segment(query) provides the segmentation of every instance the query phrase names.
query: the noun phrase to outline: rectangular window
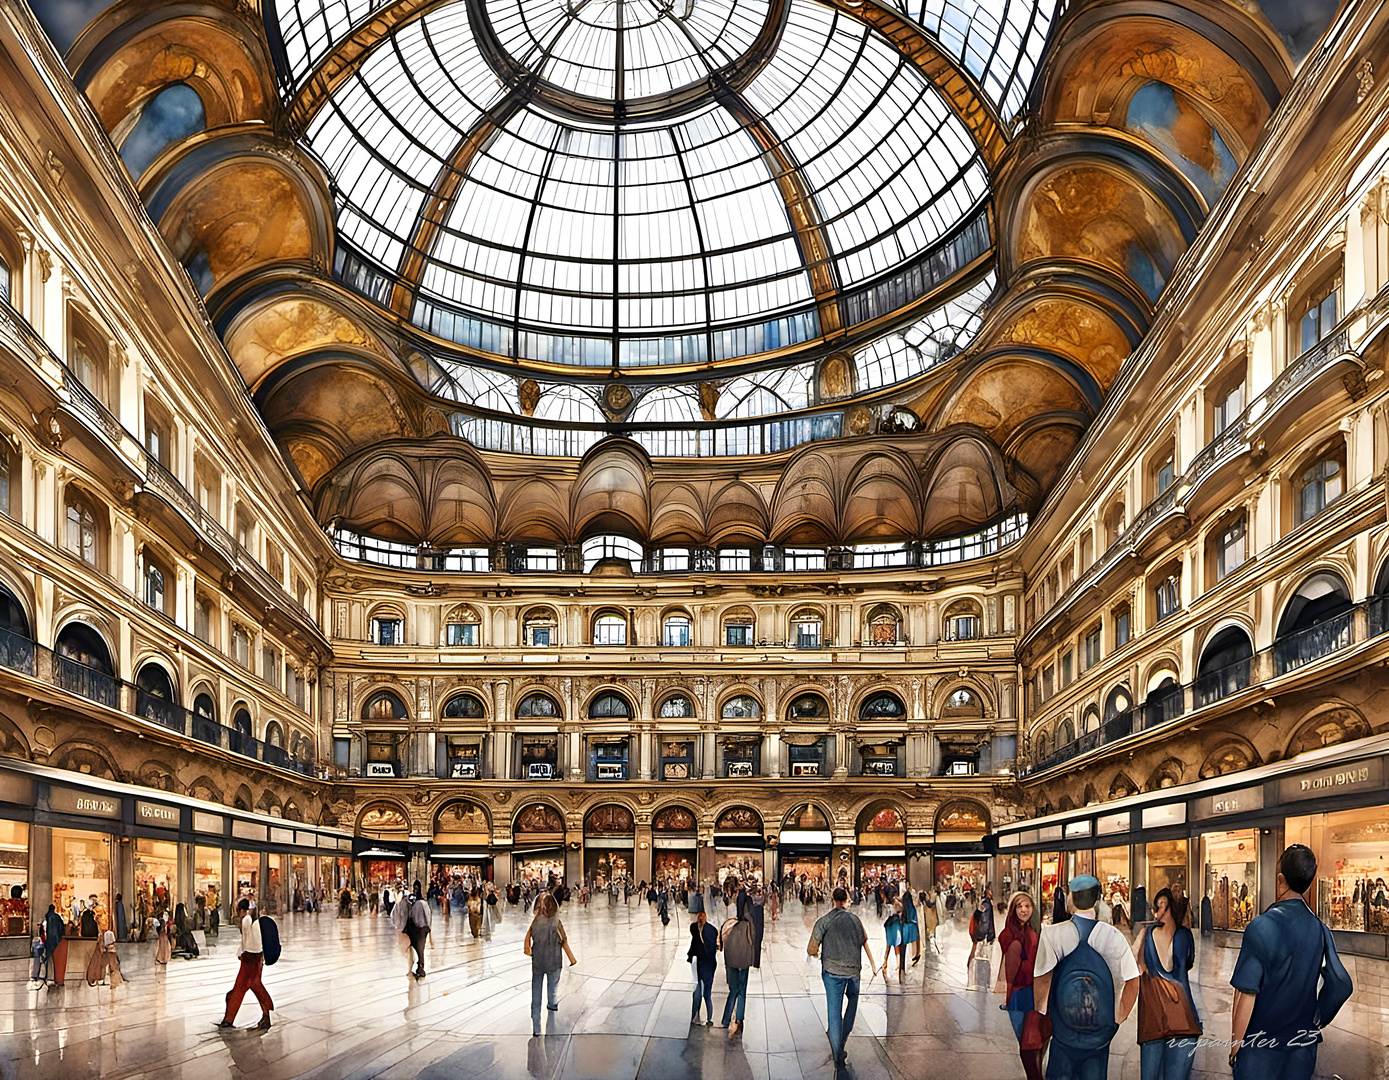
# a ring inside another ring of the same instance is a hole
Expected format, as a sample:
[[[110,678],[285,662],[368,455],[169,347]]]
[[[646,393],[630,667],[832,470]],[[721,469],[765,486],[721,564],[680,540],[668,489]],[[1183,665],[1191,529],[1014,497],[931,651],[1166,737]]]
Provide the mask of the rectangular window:
[[[749,624],[735,624],[731,623],[726,625],[726,645],[733,647],[745,647],[753,644],[753,626]]]
[[[446,643],[450,646],[473,646],[477,644],[477,638],[478,624],[471,624],[449,623],[447,627]]]
[[[626,637],[627,625],[625,620],[619,617],[612,617],[604,616],[595,621],[592,644],[596,646],[621,646],[626,644]]]
[[[558,550],[554,548],[530,548],[526,550],[525,567],[528,572],[549,572],[559,570]]]
[[[1300,331],[1300,352],[1306,352],[1330,334],[1338,321],[1338,283],[1314,292],[1307,302],[1307,308],[1301,320]]]
[[[254,525],[245,515],[238,513],[236,517],[236,542],[244,549],[251,551],[254,538]]]
[[[210,514],[215,519],[219,517],[220,503],[220,479],[212,468],[204,464],[199,464],[196,470],[195,479],[195,497],[200,506]]]
[[[666,572],[683,572],[691,570],[691,557],[689,548],[665,548],[660,552],[660,568]]]
[[[1217,580],[1221,580],[1240,566],[1246,559],[1246,520],[1242,516],[1220,532],[1216,558]]]
[[[1174,468],[1173,459],[1170,454],[1158,467],[1156,473],[1156,495],[1160,496],[1170,487],[1174,478]]]
[[[1100,629],[1097,627],[1085,636],[1083,647],[1083,666],[1086,671],[1100,661]]]
[[[351,740],[347,738],[333,738],[333,755],[334,765],[339,768],[345,769],[349,766],[350,756],[350,746]]]
[[[663,629],[663,644],[667,647],[689,647],[691,634],[691,625],[689,620],[684,618],[671,618],[666,620]]]
[[[249,670],[250,666],[249,650],[250,646],[250,640],[248,632],[240,627],[234,627],[232,633],[232,656],[235,662]]]
[[[1055,670],[1053,665],[1048,665],[1043,670],[1042,674],[1041,689],[1042,699],[1047,700],[1053,695],[1055,687]]]
[[[1225,392],[1213,407],[1213,437],[1219,435],[1243,413],[1244,383],[1242,382]]]
[[[725,572],[745,572],[751,570],[751,550],[744,548],[732,548],[721,550],[718,555],[718,570]]]
[[[262,648],[262,675],[263,681],[272,686],[279,688],[280,682],[279,661],[276,651],[272,648]]]
[[[549,647],[551,643],[551,628],[547,627],[534,627],[531,632],[531,644],[535,647]]]
[[[385,646],[391,646],[403,643],[401,639],[401,621],[397,619],[372,619],[373,629],[372,640],[377,644]]]
[[[1074,655],[1072,651],[1068,651],[1060,657],[1060,678],[1062,687],[1068,686],[1073,681]]]
[[[1340,461],[1334,458],[1325,458],[1316,462],[1305,470],[1299,479],[1300,488],[1298,502],[1299,522],[1306,522],[1335,500],[1344,492],[1343,470]]]
[[[1176,575],[1171,575],[1157,585],[1155,591],[1155,602],[1156,619],[1161,620],[1177,612],[1180,607],[1180,578]]]
[[[980,622],[978,616],[960,616],[952,618],[947,629],[948,639],[953,640],[971,640],[980,636]]]
[[[165,468],[169,468],[169,437],[165,427],[153,421],[147,421],[146,430],[146,449],[149,457]]]
[[[787,571],[813,571],[824,570],[826,561],[825,552],[819,549],[799,548],[786,548],[784,554],[784,566]]]
[[[821,641],[821,624],[819,620],[803,620],[797,622],[795,626],[796,633],[795,644],[796,648],[819,648]]]
[[[1115,640],[1115,649],[1119,648],[1126,644],[1131,639],[1131,614],[1127,609],[1116,613],[1114,618]]]
[[[194,633],[197,638],[205,643],[212,643],[211,631],[212,607],[209,601],[200,599],[195,601],[194,616]]]

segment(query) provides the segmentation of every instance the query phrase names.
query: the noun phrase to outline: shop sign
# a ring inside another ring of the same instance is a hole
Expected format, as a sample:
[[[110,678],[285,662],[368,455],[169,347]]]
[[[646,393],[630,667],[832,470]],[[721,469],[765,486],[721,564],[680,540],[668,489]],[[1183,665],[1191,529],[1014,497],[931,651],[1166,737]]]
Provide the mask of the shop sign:
[[[119,797],[103,796],[67,788],[52,786],[49,792],[49,809],[56,812],[120,820],[122,807]]]
[[[173,807],[141,800],[136,801],[136,819],[137,823],[168,828],[179,828],[179,811]]]
[[[224,833],[224,818],[220,815],[195,810],[193,814],[193,827],[195,831],[220,835]]]
[[[0,801],[21,806],[30,807],[34,806],[34,782],[30,777],[7,771],[0,771]]]
[[[1142,808],[1142,827],[1146,829],[1174,825],[1184,824],[1186,820],[1186,803],[1176,803],[1159,806]]]
[[[1000,848],[1012,848],[1018,846],[1021,833],[1010,833],[1001,835],[998,842]]]
[[[317,843],[317,838],[314,833],[305,831],[295,831],[295,842],[297,846],[311,847],[315,847]]]
[[[1101,836],[1128,832],[1131,827],[1131,815],[1129,811],[1102,816],[1096,819],[1096,834]]]
[[[270,841],[279,844],[292,845],[294,842],[294,830],[277,827],[271,827],[269,831],[270,833]]]
[[[1039,833],[1039,842],[1046,842],[1059,841],[1062,837],[1062,827],[1060,824],[1040,828]]]
[[[1082,821],[1072,822],[1065,824],[1065,837],[1068,839],[1086,837],[1091,836],[1091,822],[1087,820]]]
[[[263,825],[238,819],[234,819],[232,823],[232,835],[237,838],[264,841],[267,837],[267,828]]]
[[[1024,845],[1032,845],[1039,842],[1039,833],[1037,829],[1024,830],[1021,834],[1021,843]]]
[[[1380,757],[1347,765],[1332,766],[1297,776],[1281,778],[1279,782],[1280,801],[1286,802],[1310,799],[1383,787],[1385,758]]]
[[[1195,801],[1193,816],[1198,819],[1237,814],[1264,809],[1264,787],[1261,785],[1217,795],[1203,797]]]

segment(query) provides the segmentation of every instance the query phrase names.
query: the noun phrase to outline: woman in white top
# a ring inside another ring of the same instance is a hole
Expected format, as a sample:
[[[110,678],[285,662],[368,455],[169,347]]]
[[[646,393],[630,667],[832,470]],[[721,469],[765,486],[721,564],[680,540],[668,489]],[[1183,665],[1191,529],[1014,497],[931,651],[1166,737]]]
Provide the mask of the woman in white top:
[[[258,923],[258,916],[249,899],[243,898],[239,901],[237,910],[241,918],[241,944],[238,953],[240,965],[234,986],[227,996],[226,1013],[217,1028],[231,1028],[247,991],[253,992],[262,1009],[262,1016],[256,1027],[265,1031],[271,1026],[270,1013],[273,1009],[273,1002],[262,981],[263,953],[262,937]]]

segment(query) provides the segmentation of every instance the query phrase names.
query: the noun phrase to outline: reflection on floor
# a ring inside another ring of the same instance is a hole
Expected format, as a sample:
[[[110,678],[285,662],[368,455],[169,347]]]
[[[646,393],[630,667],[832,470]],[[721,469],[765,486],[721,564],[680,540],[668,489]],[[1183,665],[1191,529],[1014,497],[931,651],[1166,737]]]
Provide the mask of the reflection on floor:
[[[64,988],[31,990],[19,961],[0,966],[1,1022],[7,1032],[0,1075],[210,1080],[256,1078],[435,1080],[551,1078],[605,1080],[832,1079],[819,974],[803,953],[808,929],[819,912],[793,903],[768,933],[762,967],[751,976],[746,1035],[732,1046],[719,1028],[689,1027],[691,980],[686,962],[687,919],[681,908],[665,930],[645,903],[611,906],[605,900],[587,910],[568,904],[562,915],[581,963],[563,974],[559,1011],[545,1014],[545,1036],[530,1037],[529,964],[520,947],[527,919],[513,908],[490,941],[472,940],[465,919],[437,920],[429,978],[419,984],[406,975],[406,961],[388,919],[298,915],[281,918],[284,956],[265,979],[277,1006],[272,1030],[214,1031],[236,968],[234,933],[203,957],[156,968],[152,946],[122,946],[127,986],[89,988],[72,965]],[[966,985],[967,938],[961,921],[941,927],[939,953],[929,951],[903,984],[876,977],[866,985],[849,1051],[849,1077],[909,1080],[956,1075],[976,1080],[1012,1080],[1023,1075],[999,996]],[[1358,991],[1323,1043],[1317,1076],[1362,1080],[1389,1078],[1387,964],[1349,959]],[[1226,983],[1235,952],[1202,945],[1199,966],[1207,1028],[1219,1038],[1228,1033],[1230,995]],[[1110,1075],[1115,1080],[1139,1080],[1133,1018],[1115,1039]],[[1224,1050],[1200,1050],[1195,1079],[1228,1078]],[[882,938],[870,905],[860,910],[879,958]],[[238,1021],[251,1026],[259,1013],[249,996]],[[723,1010],[723,972],[716,979],[715,1012]]]

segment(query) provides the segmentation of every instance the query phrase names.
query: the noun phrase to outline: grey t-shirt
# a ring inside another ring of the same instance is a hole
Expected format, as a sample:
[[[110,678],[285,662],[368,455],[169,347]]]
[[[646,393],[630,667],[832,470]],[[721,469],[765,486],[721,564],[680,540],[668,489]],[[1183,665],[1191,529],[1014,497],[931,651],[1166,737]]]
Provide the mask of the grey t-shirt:
[[[562,967],[562,925],[557,915],[548,917],[536,915],[531,928],[532,950],[532,971],[543,972],[558,970]]]
[[[867,940],[866,932],[858,916],[844,908],[834,908],[816,921],[811,934],[812,940],[820,943],[820,953],[822,969],[825,973],[846,977],[859,977],[861,968],[862,949]]]

